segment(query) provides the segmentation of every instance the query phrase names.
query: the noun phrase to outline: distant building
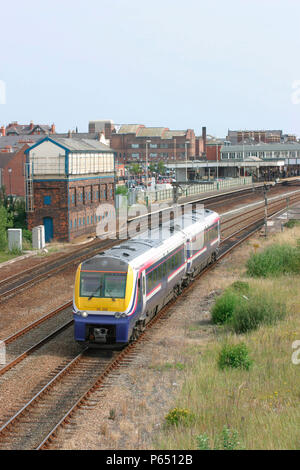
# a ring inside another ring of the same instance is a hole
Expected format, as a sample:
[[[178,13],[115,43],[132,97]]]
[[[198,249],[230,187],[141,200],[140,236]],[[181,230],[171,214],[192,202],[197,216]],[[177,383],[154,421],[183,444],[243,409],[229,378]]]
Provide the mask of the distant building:
[[[15,152],[9,151],[0,151],[0,187],[3,186],[5,187],[6,194],[19,197],[25,197],[25,180],[24,176],[25,166],[25,156],[24,151],[29,147],[25,144],[22,148]]]
[[[40,135],[55,134],[55,126],[53,123],[51,126],[47,125],[35,124],[31,121],[30,124],[24,124],[26,125],[19,124],[15,121],[5,126],[0,127],[0,135],[5,136],[9,136],[32,135]]]
[[[149,164],[152,162],[165,161],[163,162],[182,161],[186,159],[194,159],[196,156],[196,139],[194,130],[190,129],[182,130],[173,130],[163,127],[146,127],[140,124],[121,125],[112,130],[111,137],[111,147],[115,150],[118,163],[146,162],[146,153],[148,153],[148,160]]]
[[[246,145],[223,145],[221,149],[221,160],[241,160],[254,157],[259,160],[273,160],[275,159],[286,160],[287,164],[289,163],[288,160],[292,160],[292,164],[296,164],[299,162],[295,161],[298,159],[300,164],[300,143],[283,143],[281,144],[268,144]]]
[[[36,225],[45,225],[46,241],[54,240],[63,241],[70,241],[80,236],[95,233],[99,216],[95,213],[98,206],[103,203],[114,203],[114,154],[111,148],[96,140],[88,139],[60,138],[47,136],[26,150],[26,201],[28,228],[32,229]]]
[[[283,134],[283,130],[228,130],[228,134],[226,140],[230,142],[232,145],[236,145],[240,143],[249,144],[247,145],[262,143],[280,143],[296,141],[296,136],[291,134]]]

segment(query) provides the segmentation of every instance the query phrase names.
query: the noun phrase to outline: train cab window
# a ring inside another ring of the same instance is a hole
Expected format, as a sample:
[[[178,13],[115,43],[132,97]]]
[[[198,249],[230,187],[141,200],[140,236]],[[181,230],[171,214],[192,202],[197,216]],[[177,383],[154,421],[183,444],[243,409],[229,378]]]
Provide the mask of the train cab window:
[[[163,265],[163,277],[165,277],[167,273],[167,262],[164,262]]]
[[[96,273],[82,271],[80,277],[80,296],[85,297],[94,298],[125,298],[126,284],[126,280],[127,276],[126,273],[116,273],[94,272]]]
[[[162,266],[161,264],[158,268],[158,280],[160,281],[162,278]]]

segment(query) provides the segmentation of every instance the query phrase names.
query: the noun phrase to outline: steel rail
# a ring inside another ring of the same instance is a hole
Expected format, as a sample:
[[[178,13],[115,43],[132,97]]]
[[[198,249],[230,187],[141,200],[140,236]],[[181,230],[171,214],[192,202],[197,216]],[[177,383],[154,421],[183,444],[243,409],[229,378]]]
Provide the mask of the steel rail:
[[[168,311],[180,297],[179,296],[169,303],[152,319],[136,341],[127,346],[105,369],[100,375],[94,383],[70,408],[63,417],[47,435],[35,449],[47,448],[48,444],[52,441],[60,427],[67,423],[74,412],[80,406],[87,400],[91,393],[100,387],[104,380],[110,372],[121,365],[124,358],[128,357],[130,353],[143,339],[153,324],[160,320]],[[38,401],[38,399],[58,382],[66,373],[70,372],[73,366],[78,363],[83,356],[86,350],[73,359],[69,363],[38,392],[0,428],[0,435],[5,437],[5,431],[9,429],[20,417],[25,411]],[[241,228],[238,232],[240,234],[255,223],[259,225],[242,237],[220,255],[215,263],[208,267],[197,276],[195,280],[198,279],[210,270],[223,258],[235,248],[254,233],[261,228],[261,218],[257,221],[253,222],[246,227]],[[193,281],[184,291],[185,294],[195,286]],[[233,236],[232,237],[236,236],[236,232]],[[224,245],[224,240],[222,244]]]

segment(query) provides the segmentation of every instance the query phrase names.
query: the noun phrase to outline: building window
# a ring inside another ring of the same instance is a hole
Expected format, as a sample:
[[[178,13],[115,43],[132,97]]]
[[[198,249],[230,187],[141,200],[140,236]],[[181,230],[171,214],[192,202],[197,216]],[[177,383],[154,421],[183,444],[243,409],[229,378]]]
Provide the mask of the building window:
[[[76,225],[77,223],[75,218],[74,223],[74,229],[76,229]]]
[[[132,153],[132,158],[139,158],[139,153]]]
[[[160,146],[160,148],[168,148],[168,144],[166,143],[161,143]]]
[[[72,229],[72,219],[70,222],[70,229]]]
[[[51,205],[51,196],[44,196],[44,205]]]
[[[139,148],[139,144],[133,143],[135,144],[131,144],[131,148]]]
[[[157,157],[157,153],[150,153],[150,157],[152,158],[156,158]]]
[[[154,143],[150,143],[150,148],[157,148],[158,146],[158,145]]]
[[[89,216],[87,216],[87,225],[89,225]]]

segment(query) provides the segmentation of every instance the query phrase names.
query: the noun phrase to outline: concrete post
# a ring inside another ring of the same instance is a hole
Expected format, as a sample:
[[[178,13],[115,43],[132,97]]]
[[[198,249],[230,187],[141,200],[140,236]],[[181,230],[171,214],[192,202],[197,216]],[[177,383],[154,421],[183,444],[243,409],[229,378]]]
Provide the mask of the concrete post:
[[[22,251],[22,229],[8,229],[8,243],[9,251],[17,250]]]

